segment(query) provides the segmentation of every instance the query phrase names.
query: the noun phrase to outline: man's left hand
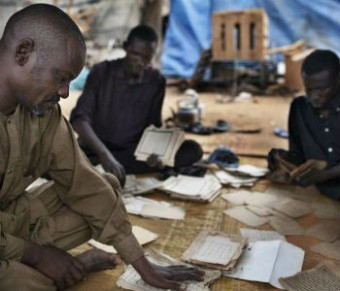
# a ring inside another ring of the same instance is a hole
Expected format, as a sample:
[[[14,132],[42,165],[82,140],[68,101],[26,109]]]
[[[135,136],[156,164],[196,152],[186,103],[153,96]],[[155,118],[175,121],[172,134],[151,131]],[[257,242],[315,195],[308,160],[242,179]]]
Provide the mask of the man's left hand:
[[[186,284],[180,283],[187,280],[202,281],[204,280],[204,271],[201,270],[195,267],[189,267],[184,265],[178,266],[168,266],[170,267],[159,266],[151,263],[143,256],[131,264],[141,276],[144,281],[148,284],[152,286],[165,289],[179,290],[186,290]]]
[[[318,160],[307,160],[307,161],[294,170],[290,173],[290,177],[299,185],[304,186],[308,186],[313,184],[325,182],[326,181],[330,178],[328,174],[328,170],[324,169],[327,167],[327,162]]]

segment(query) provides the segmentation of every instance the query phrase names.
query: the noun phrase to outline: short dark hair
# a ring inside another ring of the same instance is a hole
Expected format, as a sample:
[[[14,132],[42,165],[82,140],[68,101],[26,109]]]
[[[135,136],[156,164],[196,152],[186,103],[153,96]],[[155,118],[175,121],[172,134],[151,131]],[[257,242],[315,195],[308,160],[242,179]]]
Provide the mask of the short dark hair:
[[[340,62],[339,58],[333,51],[329,50],[323,50],[319,49],[314,51],[309,55],[307,56],[302,65],[301,72],[302,73],[309,75],[311,75],[319,73],[323,71],[331,71],[334,76],[339,76],[340,70]]]
[[[9,19],[5,27],[2,38],[6,42],[10,41],[13,37],[31,37],[42,45],[46,40],[50,39],[52,41],[57,40],[62,34],[72,36],[79,40],[85,49],[85,42],[82,34],[80,30],[73,20],[62,10],[55,6],[47,4],[34,4],[26,7],[12,15]]]
[[[137,38],[138,39],[149,42],[158,42],[158,37],[154,29],[146,25],[138,25],[131,30],[127,38],[126,43],[127,45],[131,43],[132,40]]]

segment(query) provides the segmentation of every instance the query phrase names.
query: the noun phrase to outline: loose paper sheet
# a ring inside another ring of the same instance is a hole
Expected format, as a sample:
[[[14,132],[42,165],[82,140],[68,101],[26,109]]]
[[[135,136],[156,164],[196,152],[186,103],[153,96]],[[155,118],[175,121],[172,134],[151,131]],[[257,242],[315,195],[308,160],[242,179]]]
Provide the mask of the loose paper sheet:
[[[123,194],[136,195],[144,194],[156,189],[162,186],[163,182],[156,179],[157,178],[151,177],[137,177],[134,175],[127,175],[126,178],[126,183],[123,189],[122,190]]]
[[[325,219],[340,218],[340,211],[335,205],[331,204],[314,203],[313,202],[312,207],[315,211],[315,215],[319,217],[320,218]]]
[[[340,291],[340,278],[331,272],[327,267],[323,266],[319,266],[310,270],[299,273],[293,276],[280,279],[280,283],[289,291]]]
[[[300,271],[302,267],[304,255],[304,251],[301,249],[287,242],[278,240],[274,240],[272,241],[257,241],[249,243],[249,244],[236,266],[231,272],[223,272],[224,276],[241,279],[253,281],[266,282],[278,288],[283,289],[282,285],[278,281],[281,276],[290,276]]]
[[[230,208],[224,211],[224,215],[225,214],[245,224],[250,226],[257,227],[265,224],[269,221],[269,217],[262,217],[255,214],[247,209],[246,206],[236,206],[238,207]]]
[[[311,236],[317,238],[322,241],[331,242],[335,241],[336,239],[340,237],[340,226],[338,222],[332,222],[328,221],[330,222],[321,222],[311,227],[307,230],[305,234],[309,236]]]
[[[311,250],[324,256],[327,257],[332,258],[330,259],[340,260],[340,240],[338,240],[332,243],[324,242],[314,245],[310,248]]]
[[[237,260],[241,254],[246,243],[246,240],[242,237],[238,235],[231,235],[220,232],[216,232],[212,231],[204,230],[197,236],[190,246],[184,253],[182,257],[183,260],[189,262],[198,264],[217,269],[224,270],[230,270],[235,264]]]
[[[170,203],[162,201],[158,201],[151,199],[143,197],[137,197],[131,196],[129,197],[123,197],[123,200],[126,207],[128,213],[133,214],[140,215],[146,217],[154,218],[171,219],[183,220],[185,216],[185,211],[183,207],[175,206]]]
[[[237,205],[241,205],[245,204],[245,202],[248,196],[252,194],[252,192],[243,190],[242,191],[238,191],[230,193],[226,193],[220,196],[224,199],[232,203]]]
[[[139,291],[161,291],[165,289],[162,289],[153,287],[145,283],[130,264],[126,269],[123,275],[118,278],[117,285],[122,288],[130,290]],[[221,272],[217,270],[202,269],[205,271],[204,280],[203,282],[199,282],[189,281],[185,282],[187,285],[187,291],[210,291],[209,285],[216,280],[221,276]],[[146,254],[149,260],[156,264],[164,266],[179,265],[184,265],[184,263],[176,259],[172,258],[154,250],[151,250]],[[192,266],[187,264],[186,264],[188,266]]]
[[[250,211],[259,216],[272,216],[273,212],[272,209],[268,208],[268,207],[253,205],[246,205],[246,208]]]
[[[225,168],[226,171],[231,172],[237,173],[239,174],[248,176],[253,177],[261,177],[265,176],[268,172],[268,169],[254,166],[253,165],[243,164],[236,168]]]
[[[288,218],[278,217],[274,217],[270,218],[269,223],[273,228],[281,234],[286,235],[304,235],[305,233],[305,229],[294,220],[290,218],[286,217]]]
[[[304,216],[311,212],[311,208],[308,203],[294,199],[288,198],[286,198],[276,204],[272,205],[272,209],[273,208],[280,212],[285,214],[291,217],[296,218]]]
[[[133,233],[140,245],[144,245],[157,239],[158,238],[158,234],[156,234],[148,230],[138,226],[132,226],[132,231]],[[117,253],[117,252],[113,246],[104,244],[97,241],[93,239],[89,240],[88,243],[94,247],[110,253]]]
[[[248,242],[261,241],[279,240],[286,241],[285,237],[279,234],[278,232],[274,231],[261,230],[245,228],[241,228],[240,231],[242,236],[246,238],[247,238]]]
[[[229,185],[235,188],[238,188],[242,186],[248,186],[250,187],[254,185],[254,184],[257,180],[257,178],[249,177],[239,176],[235,174],[227,173],[226,171],[222,170],[217,170],[219,171],[214,171],[214,172],[216,176],[223,185]]]

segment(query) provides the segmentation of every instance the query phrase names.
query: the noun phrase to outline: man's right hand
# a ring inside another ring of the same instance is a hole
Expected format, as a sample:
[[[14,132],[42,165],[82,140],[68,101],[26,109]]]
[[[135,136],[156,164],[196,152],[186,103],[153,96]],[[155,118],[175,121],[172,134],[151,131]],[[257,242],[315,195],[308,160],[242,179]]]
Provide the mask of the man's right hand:
[[[104,169],[106,171],[111,173],[117,177],[121,185],[121,187],[124,187],[126,179],[126,175],[124,167],[118,162],[110,152],[106,152],[102,154],[99,157],[100,162]]]
[[[74,285],[78,282],[81,281],[85,274],[85,269],[83,264],[77,259],[73,257],[64,251],[55,247],[51,246],[40,246],[34,243],[30,242],[26,242],[24,253],[20,262],[27,265],[37,270],[48,277],[54,281],[58,289],[64,289]]]

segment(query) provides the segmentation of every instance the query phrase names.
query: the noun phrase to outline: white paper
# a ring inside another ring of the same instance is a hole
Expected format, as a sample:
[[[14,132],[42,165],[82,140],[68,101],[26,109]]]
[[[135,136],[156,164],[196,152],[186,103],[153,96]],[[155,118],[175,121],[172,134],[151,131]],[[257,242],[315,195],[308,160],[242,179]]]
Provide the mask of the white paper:
[[[279,240],[286,241],[286,238],[277,232],[275,231],[260,230],[254,229],[245,228],[241,228],[240,231],[241,235],[246,238],[247,238],[248,242],[261,241]]]
[[[268,169],[266,168],[262,168],[251,165],[245,164],[240,166],[236,168],[226,168],[225,170],[227,171],[239,173],[253,177],[261,177],[265,176],[268,172]]]
[[[140,245],[144,245],[148,243],[157,239],[158,238],[158,234],[156,234],[148,230],[138,226],[132,226],[132,231],[133,233]],[[104,244],[93,239],[92,239],[88,241],[88,244],[92,245],[94,247],[105,251],[111,253],[117,253],[117,252],[113,246]]]
[[[304,257],[304,251],[301,249],[287,242],[277,240],[272,241],[258,241],[249,243],[249,245],[233,271],[229,272],[223,272],[224,276],[246,280],[263,282],[268,283],[277,288],[284,289],[277,279],[293,275],[301,271]]]

